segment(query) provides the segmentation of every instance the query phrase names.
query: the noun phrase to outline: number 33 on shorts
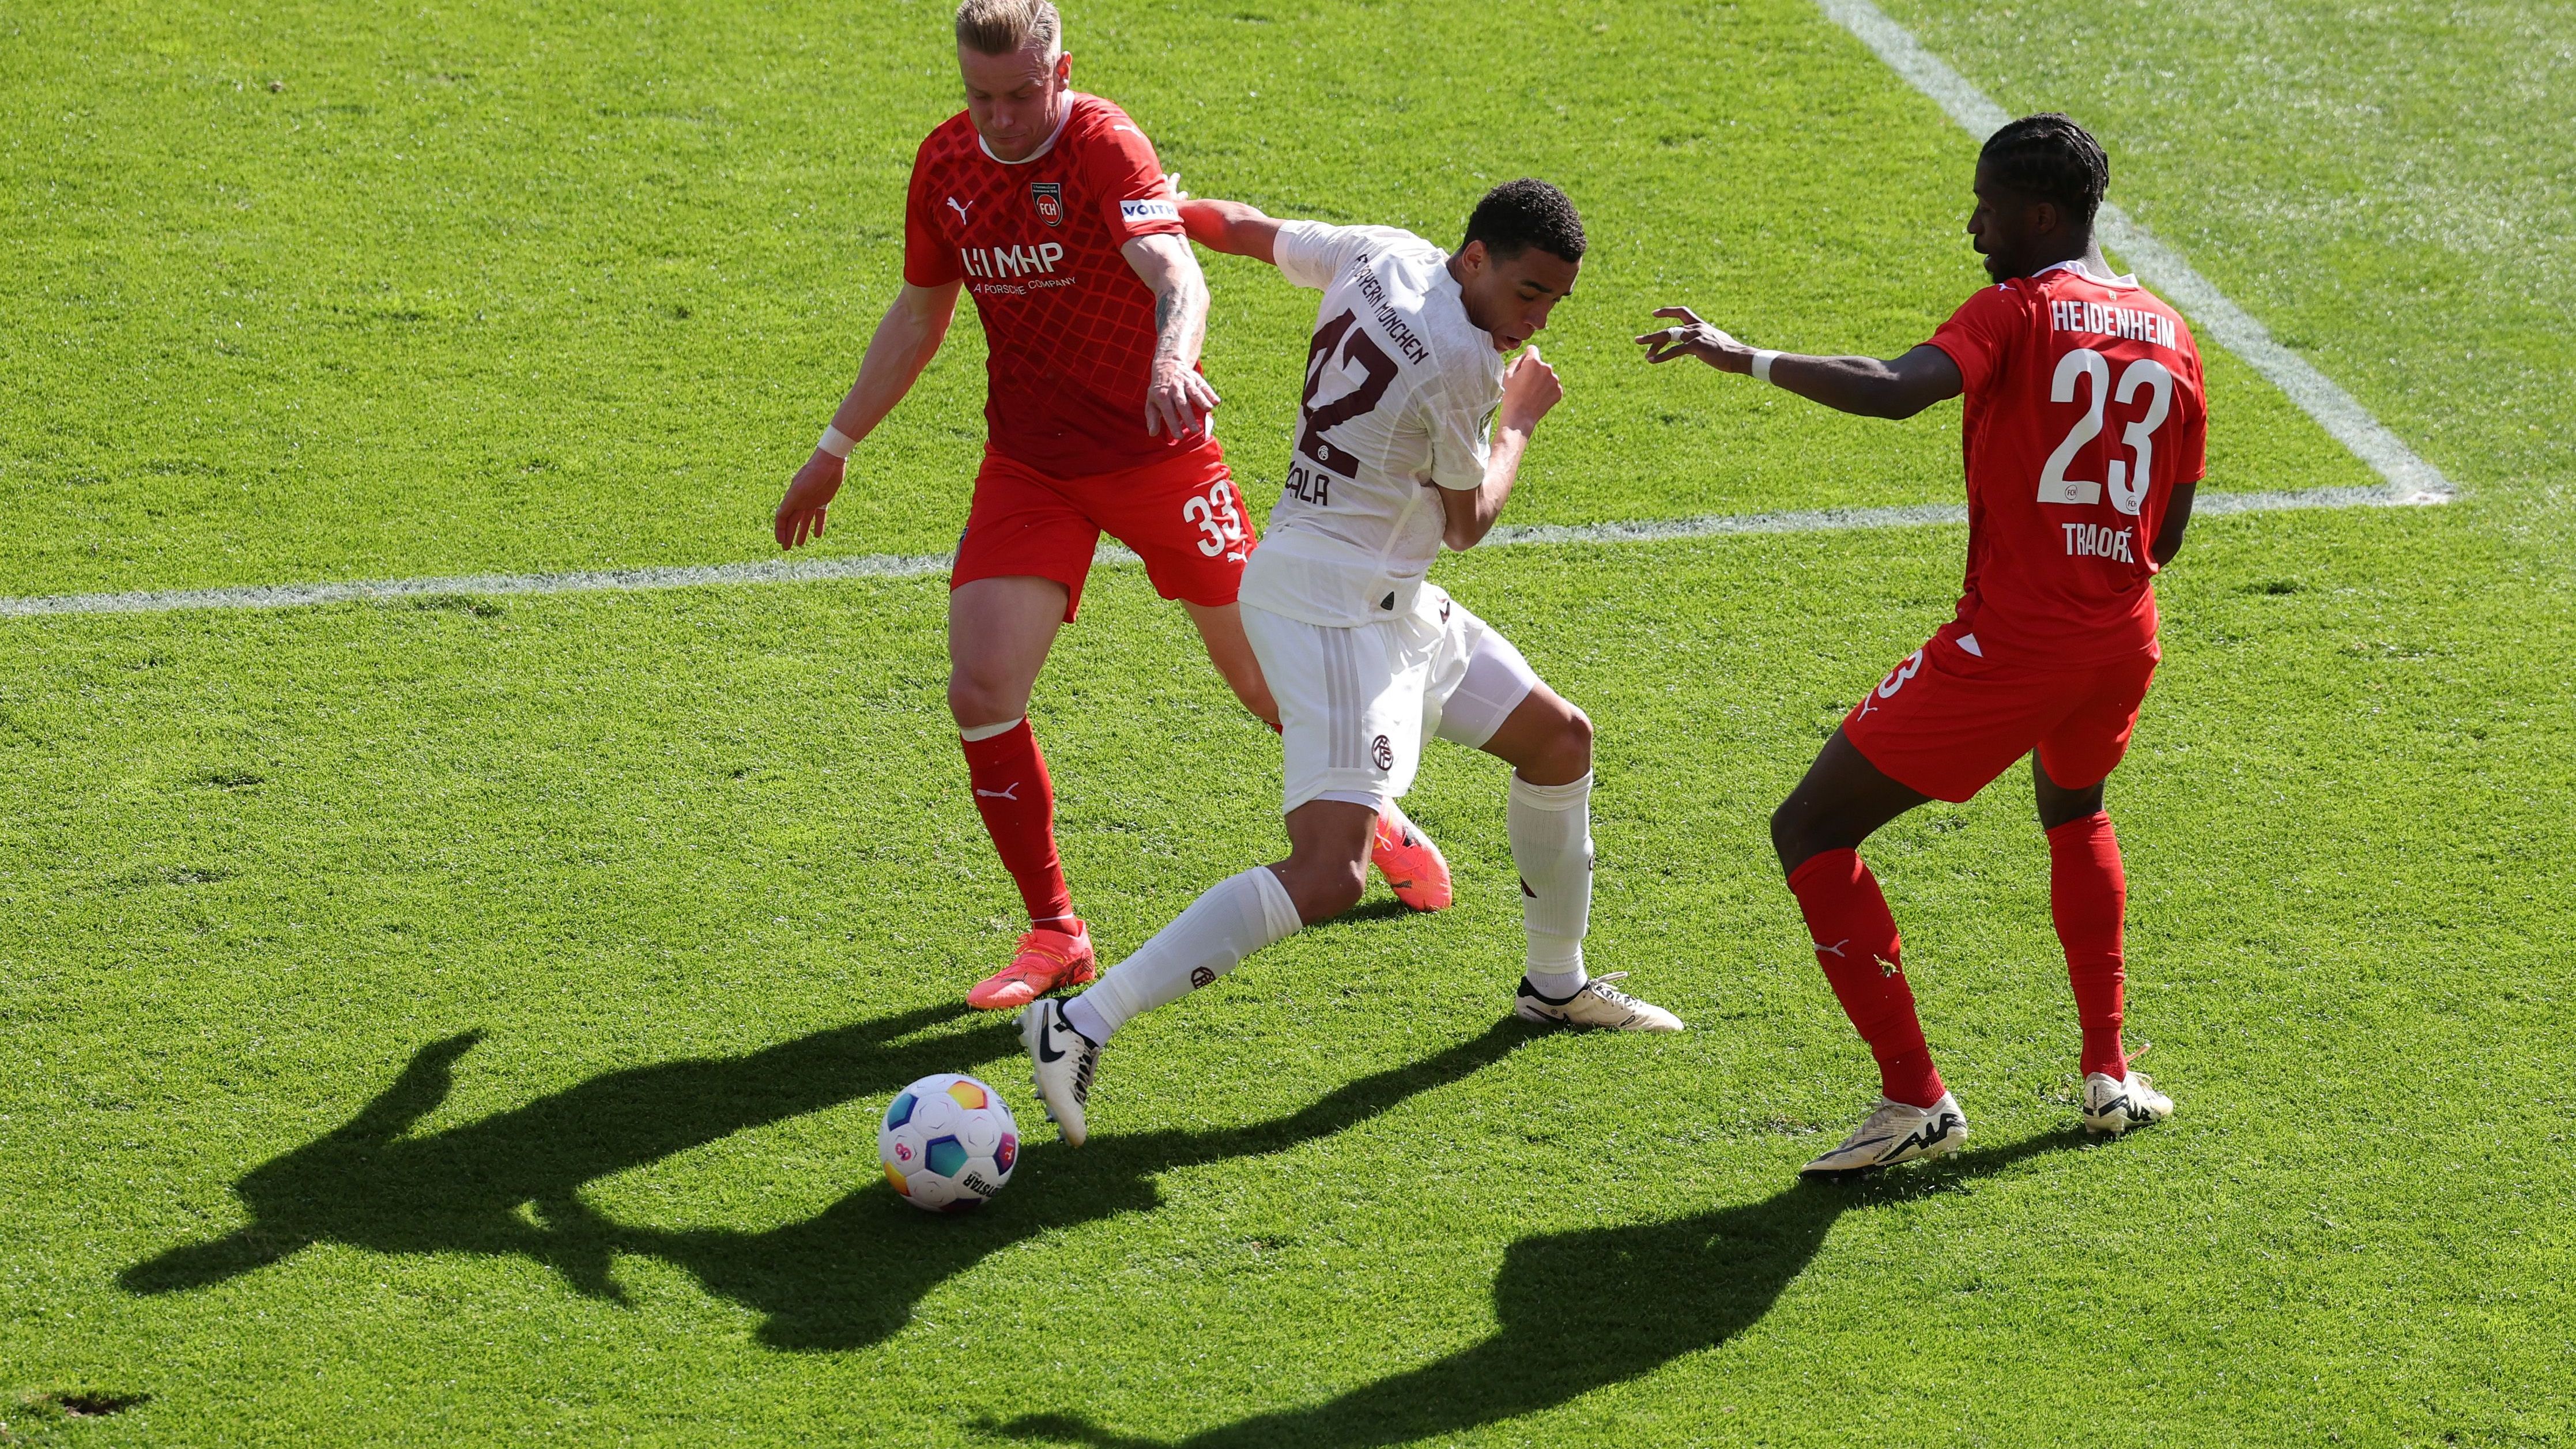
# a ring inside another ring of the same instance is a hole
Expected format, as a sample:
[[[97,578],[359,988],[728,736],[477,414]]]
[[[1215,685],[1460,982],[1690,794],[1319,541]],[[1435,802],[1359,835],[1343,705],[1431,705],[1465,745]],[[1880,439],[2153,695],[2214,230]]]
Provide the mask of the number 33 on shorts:
[[[1874,691],[1874,697],[1864,700],[1862,713],[1866,714],[1875,709],[1877,700],[1893,698],[1902,688],[1907,681],[1913,678],[1922,666],[1925,652],[1919,648],[1901,662]]]
[[[1185,523],[1196,527],[1206,536],[1197,541],[1199,552],[1212,558],[1224,555],[1236,561],[1244,560],[1245,528],[1235,492],[1229,479],[1221,478],[1213,483],[1204,495],[1192,495],[1184,500],[1181,512]]]

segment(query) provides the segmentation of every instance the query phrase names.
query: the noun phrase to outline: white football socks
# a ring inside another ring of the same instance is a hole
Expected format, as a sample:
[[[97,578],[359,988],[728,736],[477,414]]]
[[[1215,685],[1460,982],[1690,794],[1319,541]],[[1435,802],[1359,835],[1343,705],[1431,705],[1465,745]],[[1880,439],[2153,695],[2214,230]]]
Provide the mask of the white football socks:
[[[1592,774],[1564,785],[1533,785],[1515,773],[1508,784],[1507,829],[1514,861],[1520,875],[1528,951],[1528,976],[1532,987],[1549,998],[1562,999],[1581,989],[1587,981],[1581,946],[1588,929],[1593,853],[1588,823]]]
[[[1135,1016],[1175,1000],[1231,971],[1247,956],[1295,933],[1301,926],[1298,910],[1275,872],[1261,866],[1222,881],[1199,897],[1177,918],[1065,1008],[1067,1019],[1079,1031],[1099,1044]]]

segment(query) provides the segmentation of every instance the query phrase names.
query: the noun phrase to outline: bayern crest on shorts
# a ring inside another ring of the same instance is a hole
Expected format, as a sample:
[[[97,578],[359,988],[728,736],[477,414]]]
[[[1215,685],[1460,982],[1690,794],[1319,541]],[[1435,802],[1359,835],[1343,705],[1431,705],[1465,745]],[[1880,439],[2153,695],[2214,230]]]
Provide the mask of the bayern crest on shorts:
[[[1061,182],[1031,182],[1030,187],[1032,201],[1038,216],[1043,223],[1051,227],[1060,226],[1063,216],[1063,207],[1061,197]]]

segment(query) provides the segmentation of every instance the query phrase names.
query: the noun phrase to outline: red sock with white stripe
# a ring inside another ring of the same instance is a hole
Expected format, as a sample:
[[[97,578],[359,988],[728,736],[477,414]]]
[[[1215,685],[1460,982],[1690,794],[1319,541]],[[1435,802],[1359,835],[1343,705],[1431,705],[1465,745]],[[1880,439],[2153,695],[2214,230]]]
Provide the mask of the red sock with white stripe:
[[[1788,884],[1802,908],[1819,963],[1843,1008],[1880,1066],[1884,1096],[1923,1109],[1938,1103],[1946,1090],[1934,1066],[1919,1023],[1914,998],[1901,967],[1901,942],[1878,883],[1854,850],[1834,850],[1815,855],[1789,873]]]
[[[1034,926],[1074,930],[1075,919],[1053,832],[1053,797],[1051,780],[1029,724],[1025,717],[1002,727],[981,727],[960,733],[976,805],[1004,865],[1016,882]]]
[[[2128,1072],[2123,1044],[2125,874],[2117,841],[2108,813],[2099,813],[2049,829],[2052,916],[2065,953],[2082,1035],[2081,1070],[2123,1080]]]

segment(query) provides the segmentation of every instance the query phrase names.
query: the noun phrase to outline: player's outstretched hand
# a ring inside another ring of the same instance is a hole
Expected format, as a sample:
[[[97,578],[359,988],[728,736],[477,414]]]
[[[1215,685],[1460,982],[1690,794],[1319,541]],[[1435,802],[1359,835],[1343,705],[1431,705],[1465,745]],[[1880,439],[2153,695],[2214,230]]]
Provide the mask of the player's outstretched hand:
[[[1145,420],[1149,436],[1164,435],[1177,439],[1203,430],[1206,417],[1220,404],[1220,397],[1202,375],[1170,358],[1156,360],[1148,395]]]
[[[782,550],[791,549],[823,535],[828,507],[843,483],[845,468],[844,460],[818,449],[795,474],[774,516],[774,534]]]
[[[1505,370],[1500,418],[1503,425],[1527,432],[1564,397],[1563,387],[1554,368],[1545,362],[1538,347],[1534,344],[1527,347]]]
[[[1660,363],[1692,355],[1724,371],[1747,372],[1752,351],[1720,328],[1697,317],[1691,309],[1677,306],[1657,309],[1654,317],[1673,320],[1680,324],[1635,337],[1636,342],[1648,347],[1647,362]]]

